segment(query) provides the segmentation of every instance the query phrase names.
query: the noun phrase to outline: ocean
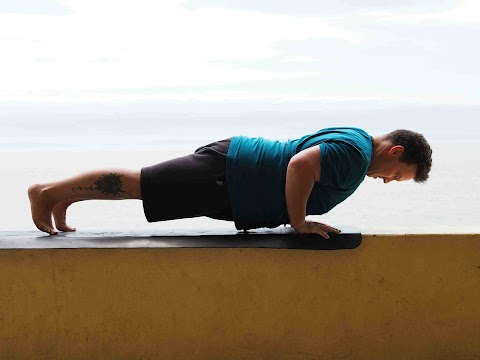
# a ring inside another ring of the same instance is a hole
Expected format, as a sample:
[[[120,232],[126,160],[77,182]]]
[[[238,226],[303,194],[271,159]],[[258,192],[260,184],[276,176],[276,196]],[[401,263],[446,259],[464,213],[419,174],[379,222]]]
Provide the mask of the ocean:
[[[145,166],[174,157],[188,154],[201,145],[235,135],[243,135],[282,140],[297,138],[325,127],[344,126],[361,127],[374,136],[399,128],[406,128],[423,133],[432,145],[434,161],[430,179],[426,184],[406,183],[384,184],[377,180],[367,178],[354,195],[325,215],[315,218],[341,228],[341,224],[355,227],[365,233],[478,233],[480,229],[478,219],[480,204],[480,106],[466,105],[415,104],[411,103],[396,104],[376,101],[271,102],[263,101],[196,101],[179,101],[120,103],[52,103],[18,102],[0,103],[0,163],[4,174],[0,196],[3,200],[0,206],[0,231],[33,230],[26,190],[29,184],[56,180],[93,168],[112,166],[128,168]],[[150,224],[143,218],[141,201],[101,202],[93,201],[73,205],[68,214],[69,220],[79,230],[124,230],[170,228],[198,228],[233,227],[230,223],[203,218]]]
[[[351,126],[363,128],[373,134],[380,134],[399,128],[413,129],[424,134],[433,143],[480,143],[480,106],[397,104],[374,102],[344,102],[340,101],[324,102],[189,102],[180,102],[161,102],[101,104],[25,103],[18,102],[0,103],[0,151],[101,150],[154,150],[160,148],[182,147],[239,134],[277,139],[296,138],[321,128],[333,126]]]

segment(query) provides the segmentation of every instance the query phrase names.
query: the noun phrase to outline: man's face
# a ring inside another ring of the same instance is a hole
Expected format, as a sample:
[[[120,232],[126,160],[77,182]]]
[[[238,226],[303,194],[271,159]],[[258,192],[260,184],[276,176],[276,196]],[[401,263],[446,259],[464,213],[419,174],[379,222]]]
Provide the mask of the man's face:
[[[412,180],[416,175],[417,165],[415,164],[412,165],[403,163],[398,159],[404,150],[402,146],[393,146],[390,150],[380,161],[377,167],[371,171],[367,173],[367,176],[372,177],[375,179],[379,178],[383,180],[385,184],[394,181],[403,181]]]

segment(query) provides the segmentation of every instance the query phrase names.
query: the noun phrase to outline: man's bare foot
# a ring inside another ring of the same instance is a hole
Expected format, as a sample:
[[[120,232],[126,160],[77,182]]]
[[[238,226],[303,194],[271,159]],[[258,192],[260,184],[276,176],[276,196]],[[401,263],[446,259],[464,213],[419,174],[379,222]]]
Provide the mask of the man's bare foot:
[[[57,235],[58,233],[54,228],[52,222],[52,210],[53,206],[52,202],[48,197],[45,192],[45,186],[40,184],[36,184],[28,187],[28,195],[30,200],[32,217],[33,220],[38,229],[51,235]]]
[[[66,212],[68,207],[73,203],[79,201],[83,201],[81,200],[66,200],[58,203],[54,206],[52,211],[55,222],[56,228],[61,231],[68,232],[72,232],[76,231],[76,228],[71,227],[66,224]]]

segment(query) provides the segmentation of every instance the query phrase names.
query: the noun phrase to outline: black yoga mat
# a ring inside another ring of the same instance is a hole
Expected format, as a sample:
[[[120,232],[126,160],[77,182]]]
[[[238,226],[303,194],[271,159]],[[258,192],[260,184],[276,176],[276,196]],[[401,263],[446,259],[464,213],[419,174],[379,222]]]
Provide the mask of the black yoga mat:
[[[282,227],[274,229],[260,229],[244,232],[228,229],[201,230],[195,229],[182,230],[122,231],[79,231],[71,233],[60,233],[55,236],[50,236],[39,231],[18,232],[12,231],[0,232],[0,250],[13,249],[54,249],[77,248],[264,248],[287,249],[324,250],[351,249],[358,247],[362,241],[362,236],[360,232],[347,226],[336,227],[342,230],[342,234],[330,234],[330,239],[325,239],[319,235],[307,235],[299,234],[289,227]]]

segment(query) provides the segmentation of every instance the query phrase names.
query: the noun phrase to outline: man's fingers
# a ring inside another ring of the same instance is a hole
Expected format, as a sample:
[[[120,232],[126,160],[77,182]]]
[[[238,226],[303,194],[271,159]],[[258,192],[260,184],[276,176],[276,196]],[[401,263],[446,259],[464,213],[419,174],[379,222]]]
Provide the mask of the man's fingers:
[[[330,236],[324,231],[320,229],[319,228],[318,234],[325,238],[326,239],[330,239]]]
[[[322,229],[330,232],[336,233],[338,233],[336,234],[341,233],[341,230],[338,229],[326,224],[322,224]]]
[[[337,234],[341,232],[340,230],[333,227],[329,225],[321,223],[314,221],[306,220],[302,227],[300,228],[295,228],[297,232],[302,233],[314,233],[319,235],[326,239],[330,239],[330,235],[326,232],[338,233]]]
[[[313,231],[312,232],[322,236],[322,237],[326,239],[330,239],[330,237],[322,227],[323,224],[313,222],[311,223],[310,223],[313,229],[312,229]]]

